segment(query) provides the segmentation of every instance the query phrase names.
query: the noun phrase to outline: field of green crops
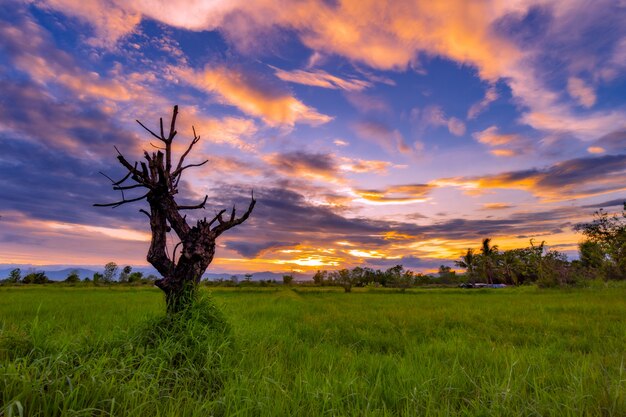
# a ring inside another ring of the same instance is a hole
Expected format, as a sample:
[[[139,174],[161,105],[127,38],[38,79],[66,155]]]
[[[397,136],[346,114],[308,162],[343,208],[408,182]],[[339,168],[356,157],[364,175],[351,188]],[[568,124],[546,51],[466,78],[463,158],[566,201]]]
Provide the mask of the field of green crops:
[[[496,290],[425,289],[400,292],[365,290],[348,293],[333,289],[297,288],[217,289],[181,323],[163,319],[164,302],[158,289],[111,287],[0,287],[0,415],[49,416],[401,416],[450,415],[495,416],[626,416],[626,286],[562,290],[541,290],[534,287]]]

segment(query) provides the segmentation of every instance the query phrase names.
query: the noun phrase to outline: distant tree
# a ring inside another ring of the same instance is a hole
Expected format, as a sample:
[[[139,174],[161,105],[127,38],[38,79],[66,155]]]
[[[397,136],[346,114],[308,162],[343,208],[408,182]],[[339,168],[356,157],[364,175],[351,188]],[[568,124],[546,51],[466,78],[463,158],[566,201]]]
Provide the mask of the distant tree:
[[[438,271],[438,282],[442,284],[447,284],[456,283],[457,281],[456,272],[452,270],[450,266],[440,265],[440,267]]]
[[[418,273],[415,278],[415,284],[420,286],[423,285],[428,285],[433,283],[433,282],[432,278],[428,275],[423,275],[425,274]]]
[[[244,279],[246,282],[250,282],[252,279],[253,275],[249,273],[248,273],[244,275]]]
[[[95,272],[93,275],[93,283],[96,285],[102,282],[104,278],[103,274],[98,272]]]
[[[509,250],[503,252],[500,257],[499,267],[505,282],[504,283],[508,285],[518,285],[519,283],[520,273],[522,266],[519,256],[520,252],[513,250]]]
[[[103,274],[102,275],[102,279],[105,283],[109,283],[115,280],[116,276],[117,276],[118,266],[115,262],[110,262],[105,265]]]
[[[330,275],[330,279],[335,283],[344,288],[344,292],[351,292],[351,289],[354,284],[353,277],[349,269],[342,269],[341,270],[333,271]]]
[[[323,270],[325,271],[318,270],[313,276],[313,281],[315,285],[321,286],[325,285],[328,281],[328,271]]]
[[[132,271],[132,267],[128,265],[122,269],[122,271],[119,276],[119,280],[121,283],[125,283],[129,281],[129,275]]]
[[[486,238],[482,240],[481,253],[481,267],[483,275],[486,279],[489,284],[494,283],[495,273],[496,275],[497,268],[498,246],[490,244],[492,238]]]
[[[357,266],[350,271],[351,280],[354,286],[362,287],[368,284],[369,275],[370,269]]]
[[[293,281],[294,278],[293,275],[287,274],[289,275],[284,275],[282,276],[283,284],[286,285],[291,285]]]
[[[178,106],[174,106],[168,134],[166,135],[162,118],[157,133],[138,122],[147,132],[159,142],[158,150],[152,153],[144,152],[144,162],[131,163],[118,151],[118,160],[127,172],[126,176],[113,184],[113,189],[118,191],[141,189],[146,193],[135,198],[125,198],[123,193],[121,201],[98,205],[114,207],[146,199],[150,210],[141,210],[149,219],[152,237],[147,259],[163,277],[154,283],[164,292],[168,313],[176,313],[192,305],[197,293],[197,287],[204,273],[214,258],[217,238],[225,232],[246,221],[252,212],[256,202],[253,195],[246,211],[238,218],[234,205],[230,215],[224,216],[226,209],[219,211],[212,219],[200,218],[191,226],[182,211],[187,210],[204,209],[208,198],[195,205],[184,205],[177,202],[180,181],[185,170],[205,164],[209,160],[199,163],[185,163],[185,159],[200,138],[193,129],[194,136],[189,145],[177,160],[173,156],[173,140],[177,134],[176,125]],[[168,252],[168,233],[171,229],[176,236],[174,250]]]
[[[69,283],[75,283],[80,282],[80,279],[79,274],[77,270],[72,270],[65,279],[64,282]]]
[[[87,283],[91,282],[91,279],[89,277],[85,277],[83,280],[83,282]]]
[[[403,292],[414,284],[415,280],[413,272],[404,269],[403,265],[397,265],[390,268],[385,271],[385,275],[387,276],[386,282],[387,286],[395,288],[399,288],[401,292]]]
[[[22,282],[25,284],[44,284],[50,282],[49,278],[45,275],[45,272],[33,272],[28,274],[23,278]]]
[[[143,278],[143,273],[138,271],[134,271],[136,272],[131,272],[128,276],[128,282],[130,283],[134,283],[141,282],[141,281]]]
[[[21,281],[22,277],[20,268],[16,268],[12,270],[11,270],[8,277],[7,281],[10,283],[17,283]]]
[[[565,254],[562,253],[555,250],[550,250],[542,258],[539,267],[537,285],[541,287],[545,287],[566,286],[574,283],[569,270],[569,263]]]
[[[380,271],[376,271],[373,269],[368,267],[364,267],[361,272],[360,277],[358,281],[358,285],[361,286],[377,284],[377,274],[380,274]],[[360,267],[355,268],[356,269]]]
[[[586,239],[579,247],[581,262],[587,267],[594,270],[605,279],[626,279],[626,201],[623,210],[620,214],[616,213],[610,214],[602,209],[595,211],[592,222],[577,224],[574,229],[584,235]]]
[[[475,253],[474,249],[468,248],[466,252],[459,261],[455,261],[456,265],[467,270],[466,275],[467,281],[473,283],[475,282],[476,268],[478,264],[478,257]]]

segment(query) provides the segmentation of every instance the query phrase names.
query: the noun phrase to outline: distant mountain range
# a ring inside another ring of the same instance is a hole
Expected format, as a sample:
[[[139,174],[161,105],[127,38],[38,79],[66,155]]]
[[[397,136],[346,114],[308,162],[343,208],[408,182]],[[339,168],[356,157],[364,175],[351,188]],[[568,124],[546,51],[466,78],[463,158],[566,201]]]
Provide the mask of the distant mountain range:
[[[82,280],[87,277],[91,279],[96,272],[102,273],[103,268],[96,266],[88,266],[74,267],[66,265],[42,265],[42,266],[11,264],[0,264],[0,279],[6,278],[13,269],[20,268],[22,276],[32,272],[39,272],[43,271],[50,280],[61,281],[65,279],[72,271],[76,271]],[[302,274],[298,274],[287,272],[282,273],[265,271],[252,273],[251,280],[255,281],[268,280],[274,280],[281,283],[283,275],[290,274],[294,276],[294,280],[299,281],[304,281],[311,280],[311,275]],[[213,281],[218,280],[229,280],[235,275],[240,282],[246,279],[246,273],[205,273],[202,278]],[[141,272],[146,276],[151,274],[159,276],[156,270],[150,267],[133,267],[133,272]]]

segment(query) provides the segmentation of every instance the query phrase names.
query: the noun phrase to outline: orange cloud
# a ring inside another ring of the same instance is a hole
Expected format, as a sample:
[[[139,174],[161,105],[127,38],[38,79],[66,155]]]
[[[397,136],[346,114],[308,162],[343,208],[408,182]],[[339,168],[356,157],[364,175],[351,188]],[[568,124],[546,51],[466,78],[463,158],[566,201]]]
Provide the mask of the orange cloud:
[[[220,29],[240,49],[252,50],[267,41],[258,33],[268,33],[273,27],[293,28],[304,44],[315,51],[340,55],[375,68],[385,70],[396,69],[403,70],[416,61],[418,53],[425,52],[434,56],[440,56],[476,67],[484,79],[494,80],[503,75],[507,65],[521,55],[512,44],[494,34],[491,28],[494,21],[514,8],[506,2],[468,2],[461,0],[442,2],[400,0],[393,2],[381,2],[374,0],[345,0],[331,4],[321,1],[309,0],[293,3],[288,6],[269,0],[262,0],[251,3],[240,0],[201,2],[142,0],[135,2],[116,0],[106,3],[93,0],[43,0],[45,6],[89,22],[95,29],[101,44],[110,45],[134,30],[143,15],[172,26],[198,31]]]
[[[491,147],[490,153],[496,156],[502,156],[507,157],[516,156],[527,152],[531,149],[529,142],[521,136],[517,134],[500,134],[496,126],[490,126],[490,127],[482,131],[474,133],[473,136],[477,141],[490,147]]]
[[[202,143],[209,143],[226,144],[244,151],[251,152],[256,152],[256,143],[251,139],[256,135],[259,130],[254,120],[240,117],[232,117],[228,116],[220,118],[210,117],[205,116],[197,107],[191,106],[184,109],[179,116],[179,126],[185,126],[189,131],[193,125],[196,133],[200,135],[202,139]],[[184,151],[188,144],[182,139],[177,145]]]
[[[339,169],[346,172],[359,173],[367,173],[371,172],[379,174],[385,174],[390,167],[395,166],[391,163],[386,161],[357,159],[342,157],[339,162]]]
[[[2,219],[3,230],[16,236],[27,236],[28,240],[12,239],[0,243],[0,263],[17,263],[21,262],[38,265],[55,264],[68,260],[76,264],[102,264],[114,258],[116,262],[131,264],[141,264],[145,262],[145,251],[150,239],[150,234],[142,231],[125,228],[96,226],[84,224],[62,222],[50,220],[39,220],[18,212],[5,212]],[[31,241],[36,241],[37,251],[37,256],[33,257],[33,247]],[[76,253],[81,253],[80,259],[75,258]],[[103,259],[103,254],[107,254],[107,260]],[[59,245],[59,241],[63,241],[63,245]]]
[[[573,159],[560,162],[546,168],[514,171],[480,177],[452,178],[432,181],[429,185],[441,187],[451,186],[470,191],[495,188],[525,190],[548,201],[560,201],[570,199],[587,197],[625,190],[624,182],[626,155],[604,155],[604,156]]]
[[[133,32],[141,20],[141,12],[134,7],[124,2],[106,2],[95,0],[43,0],[38,2],[38,6],[58,11],[78,19],[89,22],[95,30],[96,36],[88,38],[88,43],[94,46],[113,48],[119,39]]]
[[[297,123],[303,123],[313,125],[325,124],[333,118],[320,113],[300,101],[286,92],[274,91],[258,83],[245,73],[235,69],[228,69],[224,67],[206,67],[204,71],[197,72],[188,68],[172,68],[173,73],[186,82],[201,90],[217,95],[218,99],[223,103],[237,107],[246,114],[263,119],[265,123],[271,126],[293,126]]]
[[[63,51],[56,48],[49,36],[41,27],[26,17],[16,25],[0,27],[0,36],[5,44],[12,48],[15,54],[13,62],[17,68],[26,73],[36,82],[42,84],[55,84],[60,85],[71,90],[81,98],[88,97],[100,98],[118,101],[127,101],[143,92],[143,87],[137,83],[130,84],[117,79],[114,71],[104,78],[95,72],[88,72],[78,66],[73,57]]]
[[[600,154],[605,152],[605,149],[601,147],[597,146],[591,146],[587,148],[587,151],[592,154]]]
[[[277,77],[284,81],[306,85],[330,89],[340,89],[348,91],[360,91],[371,86],[371,83],[367,81],[356,79],[344,79],[330,74],[322,70],[316,70],[308,71],[300,70],[286,71],[273,67]]]
[[[382,190],[372,189],[356,189],[352,191],[359,197],[356,201],[368,204],[407,204],[424,202],[428,200],[428,194],[431,190],[432,186],[428,184],[407,184],[392,186]]]
[[[519,153],[512,149],[493,149],[489,151],[492,155],[500,157],[510,157],[517,156],[521,153]]]
[[[131,2],[116,0],[102,2],[94,0],[43,0],[37,4],[76,17],[91,24],[103,45],[114,45],[117,40],[132,32],[143,16],[177,27],[192,30],[219,30],[236,49],[253,53],[275,46],[272,35],[286,29],[298,36],[300,41],[313,51],[311,65],[317,64],[322,56],[338,55],[376,69],[387,70],[402,70],[419,67],[420,55],[441,57],[476,68],[480,78],[491,83],[503,79],[509,86],[516,101],[527,109],[519,121],[539,130],[569,132],[583,139],[591,139],[604,135],[617,126],[623,126],[624,112],[605,110],[583,115],[577,114],[569,103],[563,105],[560,92],[553,91],[542,80],[543,76],[537,58],[542,46],[523,49],[495,28],[505,19],[522,19],[533,5],[527,2],[513,2],[502,0],[478,1],[452,0],[448,1],[406,0],[383,2],[376,0],[341,0],[337,2],[306,0],[291,3],[286,8],[283,3],[270,0],[247,2],[240,0],[201,2],[142,0]],[[281,104],[259,106],[258,99],[246,104],[252,91],[236,92],[231,87],[223,96],[223,100],[273,124],[291,125],[299,121],[314,124],[325,123],[329,118],[293,99]],[[578,2],[560,2],[550,6],[555,9],[553,28],[568,29],[575,18],[588,11]],[[570,94],[584,106],[589,107],[595,103],[595,93],[577,78],[571,77],[568,88]],[[291,74],[291,78],[315,85],[341,88],[339,80],[319,78],[320,72],[310,71],[306,73]],[[611,79],[622,68],[619,43],[607,67],[596,71],[601,79]],[[495,90],[489,89],[483,100],[470,108],[468,118],[473,118],[496,97]],[[449,129],[455,134],[462,132],[458,123]],[[211,91],[217,90],[213,82],[208,82]]]
[[[487,204],[483,204],[482,209],[487,210],[499,210],[511,208],[513,207],[512,205],[505,203],[485,203]]]

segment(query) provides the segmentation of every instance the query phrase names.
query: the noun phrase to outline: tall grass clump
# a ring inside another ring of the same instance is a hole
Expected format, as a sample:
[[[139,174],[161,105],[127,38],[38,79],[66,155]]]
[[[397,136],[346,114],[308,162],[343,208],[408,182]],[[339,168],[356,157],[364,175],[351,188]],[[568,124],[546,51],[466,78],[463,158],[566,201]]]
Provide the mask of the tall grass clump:
[[[183,312],[150,319],[107,338],[53,343],[53,328],[42,328],[37,318],[24,328],[2,328],[0,334],[0,415],[57,416],[77,416],[148,415],[152,416],[213,415],[216,401],[227,377],[225,364],[231,352],[231,328],[209,296],[204,296]]]

